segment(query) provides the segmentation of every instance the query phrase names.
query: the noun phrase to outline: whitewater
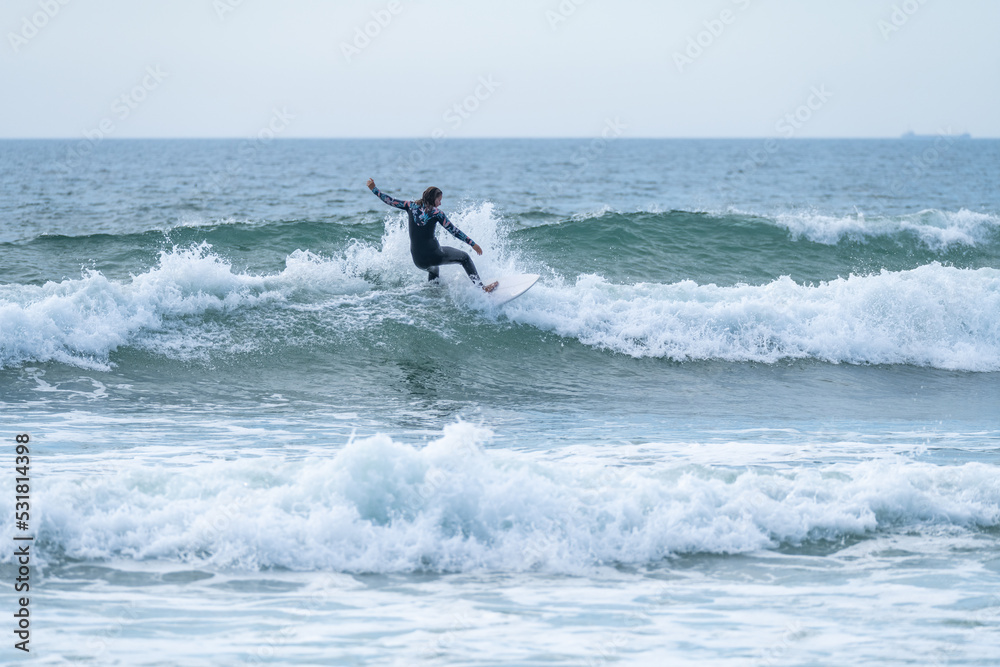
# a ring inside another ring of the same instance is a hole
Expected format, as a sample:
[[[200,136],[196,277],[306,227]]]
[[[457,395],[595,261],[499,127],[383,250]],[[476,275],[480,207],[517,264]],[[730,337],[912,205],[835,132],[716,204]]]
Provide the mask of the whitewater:
[[[104,141],[74,174],[54,176],[47,167],[68,142],[0,141],[0,343],[0,408],[11,453],[15,434],[30,434],[34,629],[39,664],[613,664],[992,664],[1000,648],[1000,198],[995,187],[1000,142],[956,141],[923,173],[907,172],[920,141],[789,141],[760,170],[735,171],[752,142],[616,140],[584,168],[571,159],[587,144],[572,140],[453,140],[441,145],[433,172],[396,169],[411,141],[273,141],[220,188],[212,173],[238,156],[239,141]],[[364,189],[370,175],[391,195],[411,199],[432,183],[445,190],[444,211],[486,251],[475,262],[486,279],[530,271],[543,277],[525,296],[498,308],[454,266],[434,285],[410,261],[404,217]],[[9,548],[0,560],[0,579],[10,596],[17,565]],[[9,545],[20,529],[6,520],[0,538]],[[0,513],[14,515],[14,493],[4,493]]]
[[[813,358],[835,363],[920,365],[953,370],[1000,371],[1000,270],[992,268],[969,269],[932,263],[912,269],[842,277],[816,284],[799,284],[786,275],[762,285],[718,285],[693,282],[616,284],[597,274],[583,273],[570,282],[543,265],[530,265],[515,256],[480,264],[497,277],[527,270],[547,271],[551,278],[535,290],[532,298],[506,308],[502,317],[614,352],[671,359],[774,362],[798,358]],[[126,280],[114,280],[91,268],[80,278],[38,284],[0,286],[0,364],[7,366],[32,361],[56,361],[94,368],[110,369],[109,355],[121,346],[145,346],[152,337],[170,354],[161,334],[181,320],[255,309],[263,319],[294,319],[296,311],[323,308],[337,319],[339,310],[369,301],[386,283],[401,282],[407,258],[405,233],[395,224],[377,247],[354,243],[340,257],[326,258],[298,248],[286,257],[283,271],[271,275],[240,272],[206,244],[160,251],[156,266]],[[382,292],[397,304],[377,306],[379,322],[344,322],[350,328],[374,326],[405,311],[406,292]],[[487,316],[498,317],[488,300],[451,282],[452,299]],[[491,205],[457,217],[480,233],[493,223]],[[199,335],[188,327],[172,347],[183,350],[183,339]],[[504,247],[494,233],[494,247]]]

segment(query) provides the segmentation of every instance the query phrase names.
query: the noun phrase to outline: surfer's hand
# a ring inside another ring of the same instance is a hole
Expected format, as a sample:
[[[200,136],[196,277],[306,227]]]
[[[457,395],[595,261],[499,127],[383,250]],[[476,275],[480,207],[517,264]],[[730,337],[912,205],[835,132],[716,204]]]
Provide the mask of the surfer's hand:
[[[373,190],[375,186],[374,180],[371,178],[369,178],[366,183],[366,184],[369,189],[369,190]]]
[[[482,255],[483,252],[481,247],[477,244],[473,245],[473,249],[478,255]]]

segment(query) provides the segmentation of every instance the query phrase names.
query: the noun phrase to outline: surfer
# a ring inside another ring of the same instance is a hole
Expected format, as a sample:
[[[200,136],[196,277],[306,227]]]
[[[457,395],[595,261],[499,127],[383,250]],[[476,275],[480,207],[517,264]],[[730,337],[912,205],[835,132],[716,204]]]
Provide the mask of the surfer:
[[[481,287],[487,292],[491,292],[497,287],[498,281],[484,286],[469,254],[452,247],[442,247],[435,238],[435,228],[438,223],[456,238],[470,245],[478,255],[482,255],[482,248],[454,225],[439,208],[443,197],[442,191],[436,187],[428,187],[424,192],[421,199],[416,201],[402,201],[380,192],[371,178],[367,182],[368,188],[385,203],[391,206],[406,210],[408,217],[408,225],[411,255],[414,263],[418,268],[428,271],[428,280],[439,279],[439,265],[457,263],[461,265],[475,284]]]

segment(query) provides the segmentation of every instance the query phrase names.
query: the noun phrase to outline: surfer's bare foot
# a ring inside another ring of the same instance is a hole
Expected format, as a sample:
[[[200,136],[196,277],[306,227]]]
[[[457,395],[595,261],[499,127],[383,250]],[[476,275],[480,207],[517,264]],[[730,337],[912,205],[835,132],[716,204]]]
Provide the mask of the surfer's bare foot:
[[[488,293],[490,293],[496,289],[498,287],[499,283],[498,281],[494,281],[491,285],[483,286],[484,291]]]

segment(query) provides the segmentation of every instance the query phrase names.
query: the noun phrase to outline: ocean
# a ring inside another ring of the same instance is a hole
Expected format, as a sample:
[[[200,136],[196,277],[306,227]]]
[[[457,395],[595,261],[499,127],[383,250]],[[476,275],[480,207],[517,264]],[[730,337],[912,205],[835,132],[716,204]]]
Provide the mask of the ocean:
[[[627,138],[488,140],[8,140],[0,142],[0,401],[4,442],[0,574],[5,662],[25,659],[40,665],[996,665],[1000,658],[1000,141],[943,136],[905,140],[652,140]],[[444,190],[443,211],[485,250],[475,261],[486,281],[528,271],[542,277],[524,296],[499,308],[454,265],[434,284],[410,262],[404,212],[385,206],[364,187],[369,176],[390,196],[415,200],[429,184]],[[17,545],[30,544],[30,654],[16,649],[19,603]],[[16,436],[27,435],[30,470],[16,473]],[[16,494],[29,488],[30,518],[15,524]]]

